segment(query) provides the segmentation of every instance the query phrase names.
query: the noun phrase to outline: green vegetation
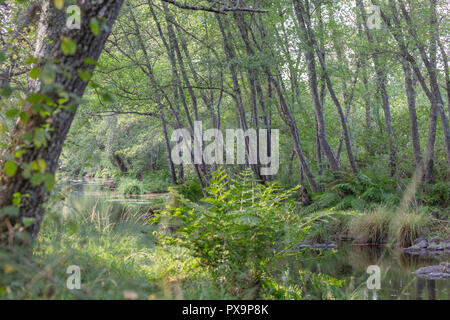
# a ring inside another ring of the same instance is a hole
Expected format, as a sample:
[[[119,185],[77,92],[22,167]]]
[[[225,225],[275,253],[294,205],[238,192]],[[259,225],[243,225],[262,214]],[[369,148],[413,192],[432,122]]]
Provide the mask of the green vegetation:
[[[447,0],[370,1],[356,0],[232,0],[128,1],[0,0],[0,298],[168,299],[346,299],[361,296],[354,287],[320,266],[304,266],[310,261],[319,263],[335,255],[336,242],[347,241],[355,246],[375,246],[394,251],[398,261],[408,260],[397,253],[420,237],[450,239],[450,73],[448,51],[450,23]],[[67,265],[83,266],[83,290],[74,292],[65,288]],[[78,27],[70,26],[66,8],[76,4],[83,16]],[[358,268],[377,262],[370,251],[366,260],[351,256]],[[230,129],[245,136],[219,143]],[[298,259],[294,270],[287,267],[289,259]],[[176,148],[193,144],[192,151]]]
[[[143,207],[123,206],[117,208],[96,202],[62,208],[60,202],[55,203],[44,221],[39,239],[33,249],[33,261],[18,253],[1,251],[0,274],[0,294],[2,298],[15,299],[217,299],[257,298],[276,299],[305,298],[302,286],[290,283],[279,284],[273,276],[281,272],[273,262],[287,256],[287,251],[307,234],[309,221],[293,213],[292,194],[296,189],[286,190],[275,184],[264,186],[256,183],[249,172],[242,173],[228,184],[224,172],[220,171],[214,174],[208,190],[209,196],[196,205],[173,190],[166,207],[151,220]],[[309,275],[304,287],[329,288],[329,298],[344,297],[339,289],[340,282],[324,275]],[[70,265],[82,265],[82,290],[66,290],[66,268]]]
[[[285,202],[296,189],[285,191],[275,184],[261,185],[256,183],[253,179],[250,172],[244,172],[229,182],[224,171],[217,171],[211,178],[207,197],[201,200],[207,204],[203,206],[196,205],[184,199],[179,199],[182,205],[178,207],[170,207],[158,216],[155,221],[164,221],[165,227],[176,231],[174,235],[162,234],[162,241],[169,244],[188,248],[192,254],[205,264],[217,280],[226,279],[226,286],[232,285],[234,290],[242,291],[250,288],[255,290],[253,298],[258,297],[258,293],[265,278],[269,277],[268,270],[271,261],[284,250],[299,242],[303,238],[302,231],[306,230],[307,222],[302,222],[289,206],[289,202]],[[187,202],[187,207],[183,206],[183,202]]]
[[[73,209],[61,214],[59,210],[51,211],[44,222],[41,235],[33,251],[33,261],[24,256],[1,251],[0,264],[0,297],[10,299],[174,299],[178,298],[193,299],[218,299],[231,298],[219,286],[215,286],[207,270],[202,267],[198,260],[191,255],[187,249],[175,246],[167,247],[158,246],[153,233],[155,226],[146,223],[145,215],[133,208],[121,210],[118,214],[95,205],[79,211]],[[82,265],[82,290],[68,290],[66,286],[67,275],[66,270],[69,265]]]

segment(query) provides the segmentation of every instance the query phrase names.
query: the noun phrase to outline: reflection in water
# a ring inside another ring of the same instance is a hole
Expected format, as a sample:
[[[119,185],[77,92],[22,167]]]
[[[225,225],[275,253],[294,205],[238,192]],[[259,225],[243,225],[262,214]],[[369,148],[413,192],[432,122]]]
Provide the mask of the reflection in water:
[[[436,300],[436,280],[427,280],[428,294],[428,300]]]
[[[425,279],[419,278],[418,278],[416,282],[416,293],[415,298],[416,300],[420,300],[424,299],[422,297],[425,285]]]
[[[327,253],[317,256],[313,253],[309,256],[292,257],[282,262],[290,265],[291,275],[295,276],[295,270],[306,269],[316,273],[321,272],[340,280],[344,280],[343,289],[348,297],[352,297],[357,299],[402,300],[418,299],[441,300],[450,300],[450,279],[442,280],[427,280],[419,278],[412,273],[420,267],[438,264],[442,261],[450,261],[450,255],[443,255],[439,257],[423,257],[404,254],[401,250],[390,248],[386,246],[361,246],[348,243],[341,243],[335,254]],[[378,265],[381,270],[381,290],[367,290],[366,282],[369,276],[366,272],[368,265]]]
[[[67,194],[62,210],[64,215],[77,214],[84,212],[91,212],[98,217],[98,221],[102,221],[106,224],[114,223],[120,220],[127,220],[130,216],[138,217],[144,221],[154,216],[155,210],[161,207],[165,200],[165,194],[126,195],[115,193],[111,187],[111,181],[100,179],[93,179],[91,180],[70,180],[65,183],[58,186],[62,192]]]
[[[397,299],[407,300],[411,299],[450,300],[450,279],[442,280],[427,280],[416,277],[412,272],[423,266],[435,265],[442,261],[450,261],[450,255],[438,257],[422,257],[403,253],[402,251],[383,246],[367,246],[353,245],[349,243],[341,243],[336,253],[325,252],[320,256],[314,254],[303,256],[293,256],[280,262],[284,271],[279,280],[283,281],[283,276],[290,279],[299,280],[299,270],[306,269],[316,273],[323,273],[345,282],[343,288],[348,298],[384,300]],[[120,215],[124,208],[129,208],[146,216],[158,202],[164,203],[164,194],[153,194],[128,197],[112,192],[109,186],[102,181],[92,182],[81,181],[69,183],[71,190],[66,201],[66,208],[81,210],[95,206],[97,210],[109,215]],[[369,275],[366,271],[369,265],[378,265],[381,270],[381,290],[367,290],[366,282]],[[425,298],[425,287],[428,292]]]

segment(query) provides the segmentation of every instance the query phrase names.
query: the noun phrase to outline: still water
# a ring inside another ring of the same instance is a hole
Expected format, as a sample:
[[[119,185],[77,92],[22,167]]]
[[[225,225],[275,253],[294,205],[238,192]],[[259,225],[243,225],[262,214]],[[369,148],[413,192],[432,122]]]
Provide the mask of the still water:
[[[445,255],[422,257],[404,253],[400,250],[383,246],[361,246],[345,242],[340,244],[335,252],[327,251],[320,254],[314,254],[303,256],[294,256],[283,261],[282,268],[288,272],[291,281],[295,281],[299,271],[305,269],[315,273],[322,273],[328,275],[344,282],[343,288],[347,298],[360,299],[399,300],[450,300],[450,279],[442,280],[425,280],[418,277],[412,273],[419,268],[425,266],[436,265],[443,261],[450,262],[450,254]],[[69,181],[70,190],[66,202],[69,207],[81,210],[85,207],[97,206],[97,210],[107,210],[113,214],[119,214],[126,207],[131,207],[143,214],[147,214],[152,207],[161,206],[165,200],[165,194],[152,194],[136,196],[126,196],[114,193],[103,180],[79,181]],[[368,290],[366,284],[368,278],[367,267],[371,265],[377,265],[381,272],[381,284],[379,290],[372,289]]]
[[[291,258],[284,262],[289,270],[289,274],[295,278],[296,270],[306,269],[316,273],[323,273],[340,280],[344,281],[343,289],[347,297],[353,299],[388,300],[450,300],[450,279],[440,280],[428,280],[417,277],[413,272],[424,266],[436,265],[443,261],[450,261],[450,255],[446,255],[422,257],[405,253],[398,249],[385,246],[370,246],[354,245],[348,242],[340,243],[336,253],[325,251],[319,255],[315,254],[308,257]],[[380,290],[367,289],[367,281],[371,274],[367,273],[367,268],[374,265],[380,267]]]

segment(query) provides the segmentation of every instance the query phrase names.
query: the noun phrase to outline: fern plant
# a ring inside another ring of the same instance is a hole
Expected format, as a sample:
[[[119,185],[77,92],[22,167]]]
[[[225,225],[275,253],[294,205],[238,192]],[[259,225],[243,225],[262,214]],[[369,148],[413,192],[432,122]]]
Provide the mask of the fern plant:
[[[246,284],[241,287],[246,287],[260,283],[267,275],[269,262],[290,246],[300,242],[307,229],[306,225],[300,216],[293,213],[293,200],[290,199],[297,188],[286,190],[275,183],[259,184],[253,178],[251,172],[247,171],[240,174],[234,179],[228,177],[222,169],[213,174],[207,189],[208,196],[202,200],[205,205],[197,205],[179,195],[180,203],[178,207],[168,206],[166,210],[156,216],[153,222],[162,222],[166,220],[168,224],[177,225],[173,233],[160,233],[160,238],[163,242],[188,248],[195,257],[211,270],[217,280],[226,278],[230,284]]]
[[[394,204],[398,203],[399,199],[392,187],[391,181],[382,180],[378,181],[368,175],[361,173],[356,174],[343,173],[339,174],[327,172],[317,181],[324,186],[325,192],[317,193],[312,196],[314,202],[304,211],[310,212],[325,208],[333,207],[337,210],[343,210],[350,209],[363,210],[376,203],[385,203]]]

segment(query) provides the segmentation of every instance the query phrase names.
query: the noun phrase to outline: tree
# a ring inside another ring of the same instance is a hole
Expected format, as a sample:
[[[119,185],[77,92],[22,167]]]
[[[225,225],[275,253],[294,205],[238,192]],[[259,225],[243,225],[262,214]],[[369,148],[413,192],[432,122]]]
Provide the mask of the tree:
[[[1,187],[0,192],[0,208],[17,208],[17,215],[1,216],[0,221],[0,243],[13,245],[15,241],[22,242],[16,235],[17,228],[25,228],[25,234],[34,237],[38,234],[44,213],[43,203],[54,183],[54,175],[63,144],[72,122],[78,105],[88,83],[87,79],[81,71],[91,72],[102,51],[104,45],[122,6],[123,0],[115,0],[106,2],[76,1],[82,12],[80,30],[65,28],[60,28],[66,23],[60,10],[54,7],[53,1],[45,1],[40,19],[37,43],[36,47],[40,58],[38,65],[42,73],[46,73],[47,77],[43,77],[43,82],[32,86],[22,110],[27,116],[17,121],[8,150],[13,158],[7,162],[3,161],[2,165],[5,169],[0,174]],[[46,45],[46,36],[56,40],[53,46]],[[48,62],[43,60],[49,56]]]

